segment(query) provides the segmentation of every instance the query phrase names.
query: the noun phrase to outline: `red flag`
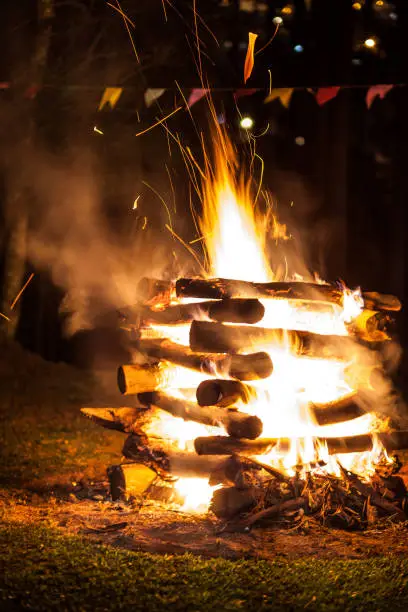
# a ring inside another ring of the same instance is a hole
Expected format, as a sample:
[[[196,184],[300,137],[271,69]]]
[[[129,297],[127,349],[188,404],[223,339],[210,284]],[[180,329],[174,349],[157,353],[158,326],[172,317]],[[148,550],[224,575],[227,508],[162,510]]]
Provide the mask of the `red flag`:
[[[341,87],[337,86],[332,86],[334,87],[319,88],[316,94],[316,100],[319,105],[323,105],[332,99],[336,97]]]
[[[234,92],[233,96],[235,100],[238,100],[239,98],[251,95],[252,95],[260,90],[258,89],[242,88],[244,89],[240,89]]]
[[[188,107],[190,108],[201,99],[205,96],[206,96],[209,91],[209,89],[202,89],[198,88],[192,90],[188,99]]]
[[[393,87],[393,85],[377,85],[369,88],[366,95],[366,100],[367,108],[370,108],[375,98],[378,97],[383,100],[385,96]]]

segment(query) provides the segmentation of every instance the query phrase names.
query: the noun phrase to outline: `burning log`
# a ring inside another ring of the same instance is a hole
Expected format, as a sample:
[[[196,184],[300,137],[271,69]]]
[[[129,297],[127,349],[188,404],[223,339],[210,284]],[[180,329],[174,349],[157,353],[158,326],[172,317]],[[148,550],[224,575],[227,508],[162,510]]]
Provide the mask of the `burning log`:
[[[132,364],[119,366],[117,373],[117,381],[120,392],[125,395],[134,395],[141,393],[157,390],[163,390],[173,386],[188,388],[195,388],[199,383],[202,377],[197,373],[192,371],[166,362],[140,365]]]
[[[346,336],[323,335],[305,331],[297,331],[278,329],[269,329],[252,326],[229,326],[221,324],[202,321],[193,321],[190,330],[190,346],[193,351],[210,351],[216,353],[234,352],[251,350],[257,347],[264,347],[268,345],[282,345],[286,340],[297,354],[322,358],[326,357],[333,358],[341,358],[350,346],[352,341]]]
[[[344,397],[339,400],[324,404],[310,404],[310,409],[311,413],[318,425],[323,426],[348,421],[357,418],[366,414],[366,410],[358,403],[358,395],[354,393]]]
[[[276,445],[281,452],[289,452],[291,441],[286,438],[260,438],[253,440],[240,440],[224,436],[197,437],[194,442],[196,453],[200,455],[229,455],[242,453],[248,455],[261,455],[266,453]],[[323,444],[327,444],[327,448],[330,455],[344,453],[364,452],[372,449],[373,442],[371,434],[363,434],[361,435],[344,437],[342,438],[319,438],[318,441]],[[379,432],[376,435],[387,451],[392,451],[408,449],[408,431]]]
[[[83,414],[97,424],[105,428],[117,431],[124,433],[134,431],[139,430],[145,420],[146,413],[149,412],[143,407],[137,407],[105,408],[84,407],[80,409]]]
[[[208,478],[215,472],[219,470],[224,470],[224,465],[231,459],[224,456],[198,456],[193,453],[184,452],[180,451],[166,450],[162,448],[147,448],[142,443],[139,436],[130,435],[125,442],[122,452],[125,458],[137,464],[147,464],[149,467],[162,476],[185,477],[199,477]]]
[[[307,508],[308,502],[308,497],[300,496],[298,497],[277,503],[263,510],[251,515],[249,518],[241,522],[237,527],[242,528],[249,528],[259,521],[281,515],[286,512],[291,512],[303,508]]]
[[[151,303],[160,303],[169,304],[174,292],[174,283],[159,279],[144,277],[138,282],[137,293],[144,302]]]
[[[367,342],[383,342],[391,339],[389,334],[394,322],[392,318],[387,314],[383,312],[377,312],[370,310],[363,310],[348,326],[349,332]]]
[[[220,407],[203,407],[183,399],[168,396],[159,392],[138,394],[138,399],[142,405],[149,406],[153,405],[164,410],[177,417],[211,426],[223,426],[229,435],[238,438],[243,438],[254,439],[260,436],[263,428],[262,422],[258,417]]]
[[[183,304],[179,304],[160,310],[156,310],[146,307],[141,310],[141,317],[144,322],[168,325],[175,325],[188,323],[196,319],[206,318],[220,322],[245,323],[252,324],[258,322],[263,318],[265,311],[263,304],[258,299],[227,299],[219,301],[204,301],[199,303]]]
[[[228,407],[233,405],[240,401],[245,404],[256,397],[256,389],[237,380],[214,379],[202,381],[197,388],[196,393],[197,403],[201,406],[217,406]]]
[[[270,377],[273,370],[273,365],[270,357],[266,352],[261,352],[245,355],[222,355],[192,352],[189,348],[173,343],[167,340],[148,339],[140,341],[139,350],[151,357],[167,361],[188,368],[211,375],[213,375],[217,372],[244,381]]]
[[[335,285],[304,282],[282,282],[260,283],[218,278],[209,279],[193,278],[181,278],[176,281],[175,289],[178,297],[192,297],[204,299],[247,298],[260,298],[258,297],[292,300],[308,300],[343,304],[343,292]],[[374,310],[383,310],[400,311],[401,303],[397,297],[373,292],[362,292],[365,307]]]

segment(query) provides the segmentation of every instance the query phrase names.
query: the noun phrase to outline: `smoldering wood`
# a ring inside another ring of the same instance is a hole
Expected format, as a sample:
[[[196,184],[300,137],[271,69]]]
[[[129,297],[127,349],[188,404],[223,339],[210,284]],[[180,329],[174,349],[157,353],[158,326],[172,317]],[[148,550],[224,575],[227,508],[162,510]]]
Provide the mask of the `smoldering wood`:
[[[256,380],[269,377],[272,374],[273,368],[272,360],[268,354],[264,352],[260,352],[244,355],[223,355],[207,353],[199,353],[191,351],[188,347],[184,347],[165,339],[161,340],[157,339],[145,339],[140,341],[139,346],[139,350],[146,355],[178,365],[211,375],[218,374],[229,376],[244,381]]]
[[[248,511],[256,505],[256,493],[254,489],[238,489],[235,487],[224,487],[214,491],[210,506],[210,510],[219,518],[226,519],[230,519],[239,514]]]
[[[194,442],[196,453],[200,455],[208,454],[227,455],[235,454],[258,455],[262,455],[277,446],[282,453],[290,451],[290,440],[286,438],[260,438],[253,440],[239,440],[231,437],[223,436],[197,437]],[[323,444],[327,444],[329,454],[351,453],[368,451],[372,450],[373,442],[371,434],[363,434],[361,435],[344,437],[342,438],[318,438],[317,440]],[[376,435],[388,452],[408,449],[408,430],[403,431],[385,432],[377,433]]]
[[[238,438],[242,438],[255,439],[261,435],[263,427],[262,422],[258,417],[246,414],[238,411],[220,407],[213,406],[209,407],[204,407],[190,401],[169,396],[160,392],[152,392],[148,393],[138,394],[138,399],[141,404],[147,406],[154,406],[162,409],[176,417],[210,426],[223,426],[229,435]]]
[[[306,282],[281,282],[261,283],[219,278],[208,279],[194,278],[181,278],[176,281],[175,288],[178,297],[194,297],[203,299],[248,298],[269,298],[293,300],[310,300],[343,304],[343,291],[333,284],[321,284]],[[362,292],[365,307],[374,310],[381,310],[400,311],[402,302],[395,296],[382,294],[375,292]]]
[[[318,425],[323,426],[352,420],[361,416],[367,413],[359,400],[359,396],[355,393],[346,396],[338,400],[324,404],[309,404],[309,408],[312,416]]]
[[[140,311],[140,315],[143,322],[167,325],[177,325],[189,323],[195,319],[207,318],[219,322],[245,323],[252,324],[258,322],[263,318],[265,311],[263,304],[258,299],[226,299],[218,301],[204,301],[199,303],[183,304],[176,304],[163,309],[157,310],[147,307],[142,307]]]
[[[201,381],[197,388],[196,393],[197,403],[201,406],[220,406],[227,407],[232,406],[238,402],[246,404],[252,399],[256,398],[256,389],[237,380],[216,379]]]
[[[144,407],[141,406],[137,407],[122,407],[118,408],[102,407],[84,407],[80,409],[83,414],[97,424],[105,428],[125,433],[140,431],[143,425],[148,419],[147,413],[150,411]]]
[[[240,475],[247,471],[255,471],[259,472],[263,470],[270,475],[271,475],[280,482],[286,482],[289,480],[287,476],[274,467],[267,465],[249,457],[233,454],[227,458],[223,463],[220,460],[222,456],[218,456],[219,462],[218,468],[211,474],[209,483],[212,487],[218,484],[232,484],[236,486]]]
[[[240,523],[239,527],[248,528],[261,521],[276,516],[278,516],[286,512],[298,510],[302,508],[307,508],[308,500],[306,496],[300,496],[295,498],[286,500],[278,503],[252,515]]]
[[[390,317],[390,315],[384,312],[378,312],[371,310],[364,310],[347,325],[349,333],[353,334],[358,337],[367,342],[383,342],[391,339],[391,334],[395,327],[395,320]]]
[[[298,331],[278,329],[270,329],[252,326],[229,326],[218,323],[202,321],[193,321],[190,328],[190,348],[194,351],[210,351],[214,353],[222,353],[255,350],[260,347],[279,345],[288,341],[296,354],[321,358],[341,358],[348,354],[353,342],[346,336],[324,335],[306,331]]]
[[[165,304],[169,303],[171,298],[174,293],[174,283],[170,281],[146,277],[142,277],[137,284],[137,293],[140,299],[147,303],[152,302],[161,302]]]
[[[117,382],[120,392],[124,395],[132,395],[161,388],[165,386],[168,376],[166,367],[159,363],[154,364],[146,364],[144,365],[130,364],[119,366],[117,372]]]

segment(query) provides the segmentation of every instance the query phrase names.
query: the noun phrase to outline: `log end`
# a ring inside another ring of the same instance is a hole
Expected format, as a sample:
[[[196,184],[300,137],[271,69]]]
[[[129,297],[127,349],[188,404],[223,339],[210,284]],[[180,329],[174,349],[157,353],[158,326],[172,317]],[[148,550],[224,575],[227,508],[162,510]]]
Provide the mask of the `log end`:
[[[256,416],[246,416],[242,419],[236,420],[230,422],[227,428],[227,433],[232,437],[240,439],[244,438],[253,440],[259,437],[262,433],[263,429],[263,425],[261,420]]]

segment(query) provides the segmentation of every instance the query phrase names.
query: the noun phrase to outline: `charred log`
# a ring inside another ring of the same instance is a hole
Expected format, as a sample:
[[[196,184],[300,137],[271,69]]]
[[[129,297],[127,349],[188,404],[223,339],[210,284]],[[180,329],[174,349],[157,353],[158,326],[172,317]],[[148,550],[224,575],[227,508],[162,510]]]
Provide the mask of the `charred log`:
[[[195,353],[188,348],[174,343],[168,340],[147,339],[140,341],[139,347],[140,351],[151,357],[168,361],[174,364],[211,375],[216,373],[245,381],[266,378],[270,376],[273,370],[272,360],[268,354],[264,352],[259,352],[246,355],[223,355],[203,353]]]
[[[260,283],[218,278],[211,279],[191,278],[181,278],[176,281],[176,292],[178,297],[193,297],[205,299],[246,298],[260,298],[258,297],[293,300],[310,300],[343,304],[343,291],[335,285],[304,282],[282,282]],[[401,303],[395,296],[382,294],[374,292],[363,292],[365,307],[374,310],[383,310],[400,311]]]
[[[199,321],[193,321],[190,330],[190,346],[193,351],[210,351],[214,353],[221,353],[246,351],[269,345],[279,345],[287,341],[298,355],[306,355],[311,357],[328,358],[339,358],[344,357],[352,342],[347,336],[335,336],[323,335],[305,331],[297,331],[278,329],[269,329],[252,326],[229,326],[218,323]]]
[[[377,312],[370,310],[363,310],[348,326],[348,331],[367,342],[383,342],[389,340],[395,322],[389,315],[383,312]]]
[[[262,303],[256,299],[226,299],[219,301],[205,301],[198,303],[174,305],[164,309],[156,310],[146,307],[141,310],[141,317],[144,322],[168,325],[176,325],[189,323],[195,319],[206,318],[220,322],[245,323],[252,324],[261,320],[264,315],[265,309]]]
[[[157,474],[147,466],[139,463],[125,464],[110,466],[107,471],[109,481],[112,500],[116,501],[121,499],[125,500],[132,496],[140,495],[144,493],[157,477]]]
[[[235,487],[226,487],[214,491],[210,507],[210,510],[219,518],[230,519],[237,515],[247,511],[254,507],[257,502],[255,489],[238,489]]]
[[[248,528],[261,521],[267,519],[284,514],[286,512],[292,512],[301,508],[307,508],[308,502],[307,497],[299,496],[299,497],[280,502],[261,511],[254,514],[240,524],[239,527]]]
[[[171,281],[166,281],[164,280],[144,277],[138,282],[137,293],[140,299],[147,303],[154,303],[169,304],[171,299],[174,294],[174,283]]]
[[[80,409],[83,414],[97,424],[105,428],[126,433],[139,431],[145,422],[148,410],[144,407],[135,407],[105,408],[85,407]]]
[[[256,389],[237,380],[214,379],[202,381],[197,388],[196,393],[197,403],[201,406],[217,406],[228,407],[233,405],[240,401],[245,404],[256,397]]]
[[[211,426],[223,426],[229,435],[238,438],[256,439],[262,432],[262,422],[258,417],[246,414],[238,411],[220,407],[203,407],[183,399],[168,396],[159,392],[138,394],[138,399],[142,405],[148,406],[153,405],[172,414],[173,416]]]
[[[283,452],[287,452],[290,447],[290,440],[285,438],[261,438],[254,440],[240,440],[229,437],[221,436],[196,437],[194,444],[197,454],[201,455],[208,454],[227,455],[243,453],[249,455],[261,455],[266,453],[271,449],[276,446]],[[329,454],[350,453],[368,451],[372,449],[373,443],[372,437],[369,433],[356,436],[352,436],[341,438],[319,438],[320,443],[326,443]],[[404,450],[408,448],[408,431],[397,431],[377,433],[376,436],[388,451]]]

